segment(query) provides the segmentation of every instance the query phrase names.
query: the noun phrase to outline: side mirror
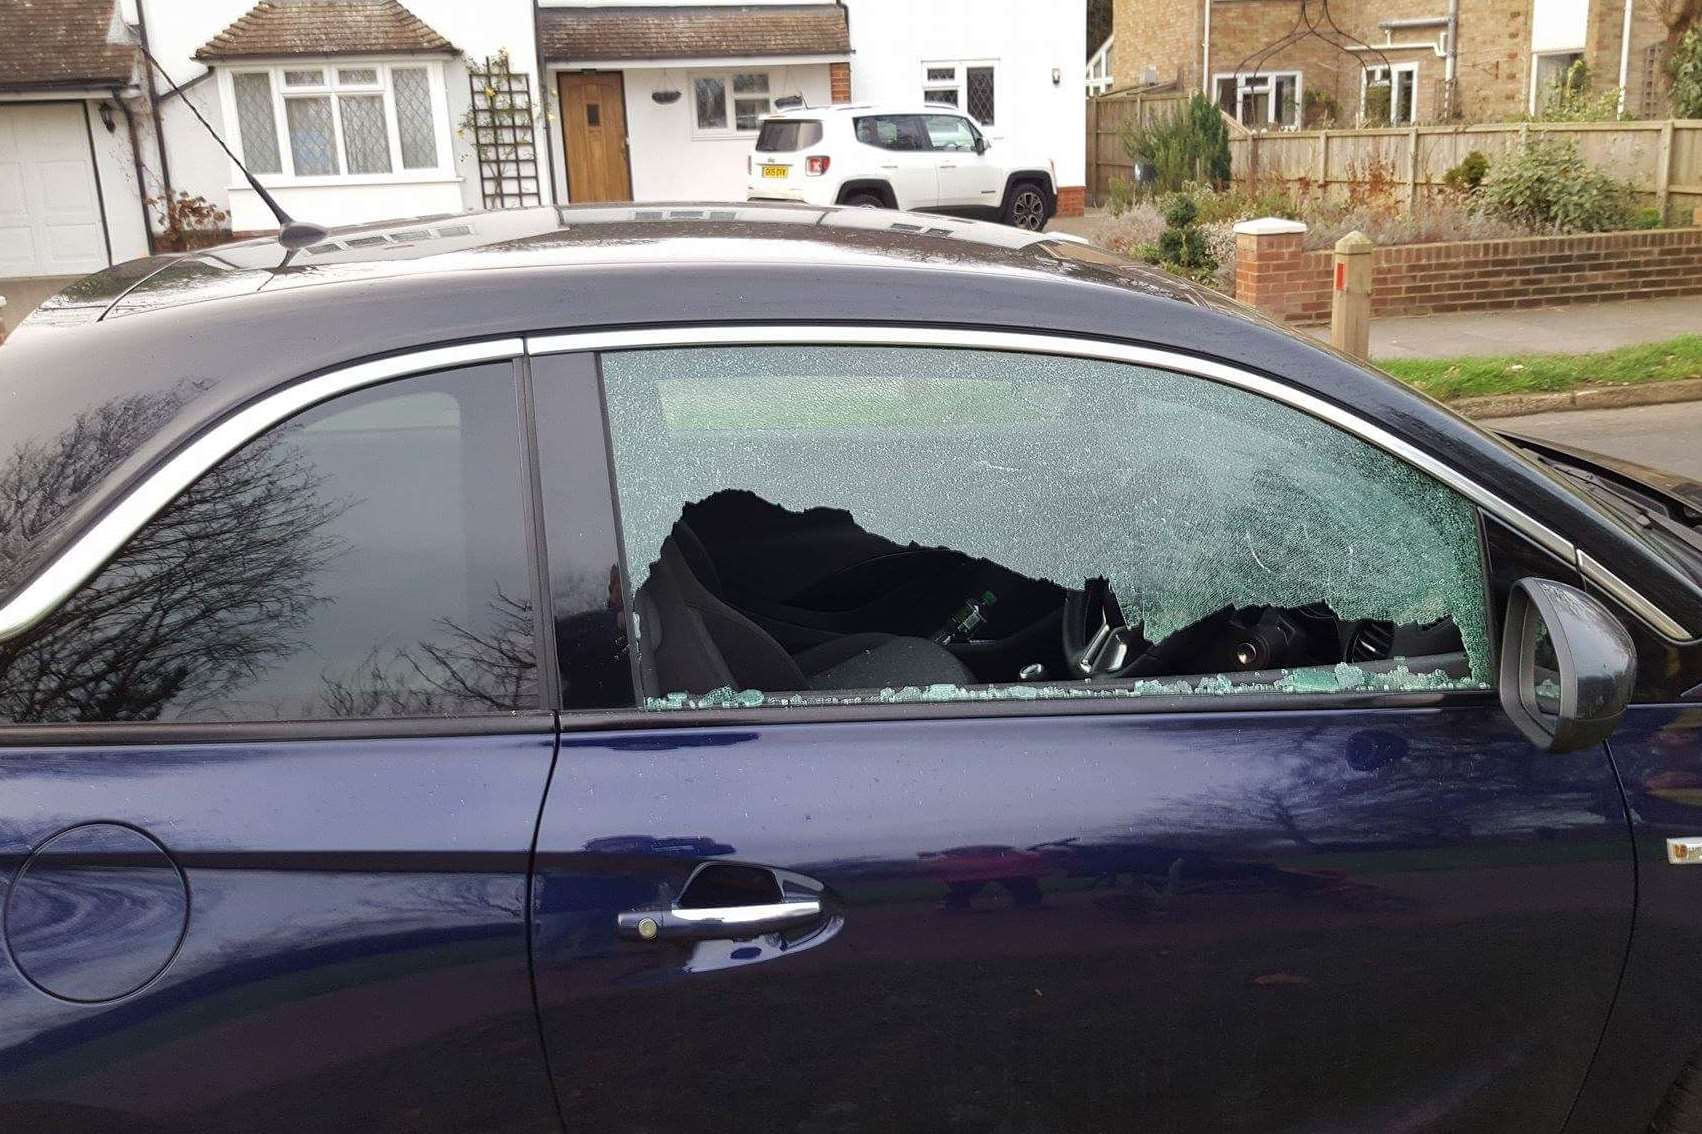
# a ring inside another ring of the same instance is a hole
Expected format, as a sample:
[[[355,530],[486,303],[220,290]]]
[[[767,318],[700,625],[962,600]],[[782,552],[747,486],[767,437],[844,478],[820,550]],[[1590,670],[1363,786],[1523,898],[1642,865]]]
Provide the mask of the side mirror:
[[[983,154],[990,148],[990,144],[984,137],[978,136],[975,141],[974,146],[975,151],[978,155]]]
[[[1603,742],[1617,727],[1631,698],[1636,666],[1635,646],[1621,623],[1594,598],[1574,587],[1547,579],[1527,578],[1515,582],[1510,593],[1503,635],[1499,679],[1501,705],[1531,742],[1546,751],[1562,754]]]

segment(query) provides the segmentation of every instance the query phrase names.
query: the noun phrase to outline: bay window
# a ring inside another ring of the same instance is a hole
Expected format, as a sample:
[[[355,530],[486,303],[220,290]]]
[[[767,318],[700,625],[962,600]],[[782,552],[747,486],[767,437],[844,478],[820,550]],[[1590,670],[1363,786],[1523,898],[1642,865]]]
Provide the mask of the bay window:
[[[302,178],[393,176],[447,172],[447,113],[442,96],[442,75],[437,63],[342,62],[301,63],[233,71],[230,78],[240,152],[250,172]]]

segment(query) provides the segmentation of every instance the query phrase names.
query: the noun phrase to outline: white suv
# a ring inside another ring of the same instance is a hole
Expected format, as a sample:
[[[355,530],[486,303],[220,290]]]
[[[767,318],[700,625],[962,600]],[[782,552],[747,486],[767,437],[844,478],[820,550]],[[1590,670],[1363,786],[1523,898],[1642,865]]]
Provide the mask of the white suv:
[[[748,168],[747,198],[894,208],[999,220],[1023,229],[1040,230],[1055,211],[1056,190],[1051,162],[1001,160],[991,154],[991,145],[974,122],[949,105],[883,106],[794,107],[764,118]]]

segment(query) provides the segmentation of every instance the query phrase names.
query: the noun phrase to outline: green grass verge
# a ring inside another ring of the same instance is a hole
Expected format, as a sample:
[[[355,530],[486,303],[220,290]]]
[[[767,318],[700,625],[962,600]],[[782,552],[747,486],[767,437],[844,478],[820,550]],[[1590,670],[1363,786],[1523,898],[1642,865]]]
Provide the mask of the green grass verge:
[[[1523,393],[1561,392],[1589,386],[1637,384],[1702,377],[1702,335],[1687,335],[1664,341],[1584,354],[1527,355],[1441,359],[1390,359],[1377,362],[1378,367],[1442,401],[1469,397]]]

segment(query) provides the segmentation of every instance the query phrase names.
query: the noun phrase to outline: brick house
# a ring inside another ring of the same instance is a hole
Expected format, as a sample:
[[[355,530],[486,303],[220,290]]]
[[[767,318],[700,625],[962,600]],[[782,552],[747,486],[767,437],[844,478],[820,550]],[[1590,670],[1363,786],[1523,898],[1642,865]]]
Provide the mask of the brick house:
[[[1666,32],[1651,0],[1455,0],[1327,0],[1233,0],[1114,0],[1116,87],[1153,83],[1206,92],[1250,128],[1292,128],[1330,115],[1340,125],[1369,120],[1406,124],[1452,119],[1501,120],[1538,110],[1550,84],[1579,59],[1587,65],[1594,89],[1621,88],[1627,112],[1649,118],[1667,113],[1661,58]],[[1343,48],[1312,35],[1292,36],[1303,10]],[[1629,18],[1629,50],[1623,34]]]

